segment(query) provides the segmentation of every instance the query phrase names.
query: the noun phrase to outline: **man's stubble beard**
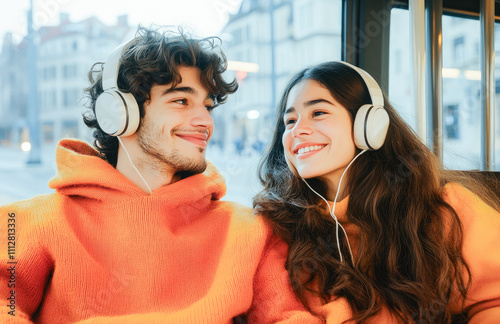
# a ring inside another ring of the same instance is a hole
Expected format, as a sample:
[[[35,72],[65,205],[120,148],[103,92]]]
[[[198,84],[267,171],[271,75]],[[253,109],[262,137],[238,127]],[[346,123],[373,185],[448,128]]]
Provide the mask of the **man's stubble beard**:
[[[172,170],[174,174],[192,175],[204,172],[207,165],[204,157],[195,159],[185,156],[183,156],[179,150],[175,149],[168,153],[163,151],[161,148],[163,144],[161,142],[162,135],[161,133],[156,136],[150,131],[146,131],[152,128],[150,126],[145,117],[137,132],[138,143],[140,147],[152,160],[150,165],[165,172],[167,170]],[[205,148],[197,148],[201,154]]]

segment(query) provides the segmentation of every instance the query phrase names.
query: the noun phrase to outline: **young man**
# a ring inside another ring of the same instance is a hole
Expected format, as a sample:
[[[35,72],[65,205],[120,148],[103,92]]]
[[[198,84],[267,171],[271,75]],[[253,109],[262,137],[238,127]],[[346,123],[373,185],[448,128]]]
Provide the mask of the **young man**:
[[[58,174],[48,183],[57,192],[1,207],[1,222],[4,233],[0,235],[2,266],[0,288],[2,300],[0,322],[17,323],[65,323],[69,322],[102,323],[227,323],[247,312],[249,321],[260,322],[312,323],[318,320],[303,309],[292,293],[284,265],[287,250],[283,243],[275,239],[261,218],[252,216],[249,208],[233,203],[218,200],[225,194],[224,180],[213,165],[205,161],[205,150],[213,131],[213,122],[209,112],[237,89],[236,83],[227,83],[221,78],[227,64],[224,55],[218,52],[213,39],[191,39],[184,35],[141,28],[136,39],[114,51],[101,70],[89,73],[91,85],[87,90],[91,112],[84,117],[85,124],[94,129],[95,149],[78,140],[62,140],[57,149]]]

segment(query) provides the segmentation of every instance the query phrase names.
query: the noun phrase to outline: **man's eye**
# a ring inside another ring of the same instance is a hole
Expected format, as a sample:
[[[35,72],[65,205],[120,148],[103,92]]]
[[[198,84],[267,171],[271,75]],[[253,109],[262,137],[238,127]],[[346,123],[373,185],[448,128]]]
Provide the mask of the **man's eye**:
[[[287,126],[291,124],[295,123],[295,120],[291,119],[289,119],[285,121],[285,126]]]
[[[183,98],[175,100],[172,102],[178,103],[182,105],[187,105],[187,99]]]

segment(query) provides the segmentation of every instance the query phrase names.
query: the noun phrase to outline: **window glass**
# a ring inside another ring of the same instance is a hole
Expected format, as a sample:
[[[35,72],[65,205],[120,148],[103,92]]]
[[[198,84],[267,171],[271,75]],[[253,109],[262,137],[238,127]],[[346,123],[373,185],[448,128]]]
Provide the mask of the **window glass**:
[[[495,23],[494,33],[495,33],[495,80],[495,107],[494,111],[495,119],[495,161],[494,170],[500,171],[500,61],[498,57],[500,54],[500,23]]]
[[[480,31],[479,20],[447,16],[443,16],[442,22],[443,44],[443,129],[443,148],[444,166],[451,169],[467,170],[480,168],[481,132],[481,107],[480,92],[481,80],[479,51]]]
[[[394,107],[406,122],[414,129],[416,129],[416,112],[411,110],[411,69],[412,65],[410,61],[411,59],[409,35],[409,15],[408,10],[398,9],[394,8],[391,12],[390,33],[389,76],[389,100]]]
[[[481,131],[480,48],[480,27],[478,19],[473,19],[454,17],[444,15],[442,19],[442,56],[443,68],[442,72],[443,106],[443,163],[446,168],[464,170],[480,168]],[[397,9],[392,9],[391,14],[390,49],[389,99],[408,124],[415,130],[418,123],[416,111],[411,111],[411,67],[412,67],[409,38],[409,10]],[[499,118],[497,113],[496,137],[499,138]],[[497,138],[496,155],[500,156],[499,143]],[[496,99],[497,112],[499,106]],[[500,90],[496,90],[497,95]]]

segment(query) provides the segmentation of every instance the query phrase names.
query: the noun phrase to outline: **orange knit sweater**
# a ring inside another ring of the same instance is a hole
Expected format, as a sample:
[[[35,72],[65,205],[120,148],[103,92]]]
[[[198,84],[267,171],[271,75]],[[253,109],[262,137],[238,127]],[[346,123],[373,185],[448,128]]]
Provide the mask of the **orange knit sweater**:
[[[5,323],[154,323],[230,323],[234,317],[247,312],[249,320],[260,323],[307,323],[322,322],[305,311],[293,295],[284,266],[287,247],[273,236],[261,218],[252,216],[250,209],[238,204],[219,200],[225,193],[224,180],[211,163],[203,174],[194,175],[146,194],[110,165],[97,156],[97,152],[85,143],[74,140],[62,140],[57,149],[58,175],[48,183],[57,192],[0,207],[0,239],[1,255],[0,289],[1,303],[0,322]]]
[[[453,311],[458,314],[463,312],[467,314],[469,323],[477,324],[500,323],[500,213],[485,203],[474,194],[457,183],[451,183],[444,186],[443,198],[454,208],[461,220],[464,232],[462,253],[469,266],[472,275],[470,288],[464,307],[462,307],[462,300],[453,296],[451,300],[455,301],[451,306]],[[348,202],[348,197],[336,204],[335,214],[347,233],[355,258],[359,240],[359,228],[348,220],[346,214]],[[339,299],[331,303],[325,305],[318,310],[326,314],[327,323],[336,324],[351,318],[352,314],[346,299]],[[383,309],[377,316],[371,319],[368,323],[398,323],[394,317],[389,313],[387,309]],[[439,310],[433,309],[431,304],[428,311],[430,315]],[[414,320],[418,322],[418,317]]]

